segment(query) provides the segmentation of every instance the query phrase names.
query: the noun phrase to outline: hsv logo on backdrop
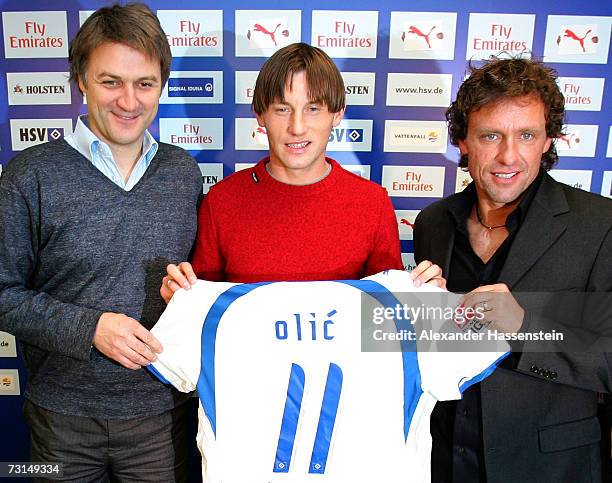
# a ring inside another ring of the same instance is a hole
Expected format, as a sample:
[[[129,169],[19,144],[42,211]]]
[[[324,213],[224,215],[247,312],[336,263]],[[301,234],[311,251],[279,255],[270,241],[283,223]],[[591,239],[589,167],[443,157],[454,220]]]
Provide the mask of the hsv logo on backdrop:
[[[301,11],[297,10],[235,10],[236,56],[261,56],[266,57],[271,55],[277,50],[290,44],[301,40]]]
[[[584,16],[570,16],[548,15],[544,54],[544,62],[588,63],[606,64],[609,50],[611,24],[610,17]]]
[[[371,151],[373,120],[343,119],[338,126],[332,128],[328,141],[327,151]]]
[[[500,14],[470,13],[466,59],[483,59],[499,55],[501,51],[507,56],[519,56],[528,58],[532,49],[535,15],[513,14]]]
[[[67,21],[65,11],[48,11],[44,12],[2,12],[5,58],[59,58],[68,56]]]
[[[69,119],[11,119],[10,122],[12,146],[12,151],[20,151],[29,147],[51,141],[55,141],[61,139],[66,135],[72,132],[72,121]]]
[[[391,12],[389,58],[445,59],[454,59],[455,32],[456,26],[456,13],[436,12]]]

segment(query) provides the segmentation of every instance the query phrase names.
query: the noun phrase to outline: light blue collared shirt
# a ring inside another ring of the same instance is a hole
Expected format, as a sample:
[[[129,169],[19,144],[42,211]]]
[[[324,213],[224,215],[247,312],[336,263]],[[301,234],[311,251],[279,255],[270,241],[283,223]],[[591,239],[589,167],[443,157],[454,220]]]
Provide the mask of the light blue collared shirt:
[[[100,171],[109,179],[117,185],[126,191],[130,191],[138,182],[141,179],[158,149],[158,144],[148,130],[144,131],[142,153],[143,153],[135,165],[127,181],[125,181],[119,170],[109,146],[103,142],[89,129],[87,115],[79,116],[74,133],[65,137],[65,141],[85,157]]]

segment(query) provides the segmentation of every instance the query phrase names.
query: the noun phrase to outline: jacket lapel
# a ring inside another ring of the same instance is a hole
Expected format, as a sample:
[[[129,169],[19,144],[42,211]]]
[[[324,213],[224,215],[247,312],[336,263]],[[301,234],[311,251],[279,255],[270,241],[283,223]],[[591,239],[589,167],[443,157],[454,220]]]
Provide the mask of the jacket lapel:
[[[512,289],[516,284],[545,253],[549,248],[563,233],[567,227],[565,223],[556,216],[567,213],[569,209],[565,195],[559,184],[546,173],[541,185],[528,209],[526,217],[513,242],[500,276],[500,282],[504,282]]]

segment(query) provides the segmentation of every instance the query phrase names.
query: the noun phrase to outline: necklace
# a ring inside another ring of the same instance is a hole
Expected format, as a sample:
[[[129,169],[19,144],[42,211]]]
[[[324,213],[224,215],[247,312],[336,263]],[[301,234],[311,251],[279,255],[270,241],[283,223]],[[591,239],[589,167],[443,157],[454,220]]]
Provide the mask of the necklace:
[[[488,230],[491,231],[495,229],[502,228],[506,226],[505,224],[491,226],[484,223],[480,215],[478,206],[476,203],[476,211],[478,222],[484,227]]]

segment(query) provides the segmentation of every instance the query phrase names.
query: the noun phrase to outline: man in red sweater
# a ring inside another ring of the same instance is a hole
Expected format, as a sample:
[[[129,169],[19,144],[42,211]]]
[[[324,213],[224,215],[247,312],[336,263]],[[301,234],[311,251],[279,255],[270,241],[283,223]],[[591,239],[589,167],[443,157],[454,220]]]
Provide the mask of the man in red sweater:
[[[188,262],[168,266],[168,276],[164,278],[160,293],[167,302],[179,287],[188,288],[198,278],[215,281],[248,282],[271,281],[358,279],[388,269],[402,269],[397,223],[391,202],[384,188],[345,170],[335,161],[324,156],[331,130],[341,122],[345,108],[344,82],[334,62],[321,50],[303,43],[296,43],[279,50],[262,66],[254,89],[253,108],[260,126],[266,129],[270,148],[269,155],[252,168],[238,172],[215,185],[200,206],[197,238],[191,266]],[[443,286],[440,268],[423,261],[414,272],[417,285],[430,279]]]

